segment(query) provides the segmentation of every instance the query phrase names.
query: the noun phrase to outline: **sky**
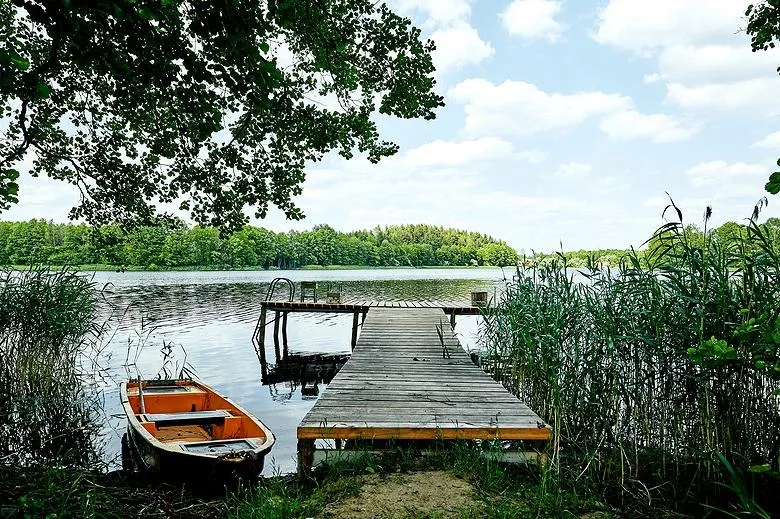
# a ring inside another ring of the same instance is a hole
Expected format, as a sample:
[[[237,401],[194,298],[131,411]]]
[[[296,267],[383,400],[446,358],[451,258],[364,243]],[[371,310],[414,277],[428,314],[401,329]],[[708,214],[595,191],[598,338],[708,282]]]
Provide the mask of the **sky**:
[[[686,223],[700,223],[707,204],[713,207],[712,225],[746,219],[761,196],[770,199],[761,219],[780,215],[780,198],[765,194],[763,187],[780,154],[780,51],[753,53],[744,31],[747,0],[388,0],[389,5],[421,28],[425,37],[435,40],[436,89],[446,102],[434,121],[377,118],[381,135],[401,145],[400,153],[375,165],[360,157],[347,161],[335,155],[309,167],[302,194],[294,199],[307,216],[302,222],[287,221],[278,210],[250,223],[279,231],[307,229],[324,222],[344,232],[393,224],[424,223],[487,233],[525,252],[536,251],[640,247],[662,221],[669,194],[683,211]],[[63,222],[79,197],[66,183],[23,176],[18,205],[0,215],[3,220],[50,219]]]

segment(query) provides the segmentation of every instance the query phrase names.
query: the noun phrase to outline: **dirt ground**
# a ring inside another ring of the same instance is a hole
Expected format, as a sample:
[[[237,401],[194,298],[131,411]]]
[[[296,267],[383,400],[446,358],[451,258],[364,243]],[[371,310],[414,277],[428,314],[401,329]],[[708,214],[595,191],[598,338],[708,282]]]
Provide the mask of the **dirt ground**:
[[[442,471],[428,471],[406,474],[363,476],[363,485],[358,495],[327,506],[320,519],[376,519],[383,518],[432,517],[444,519],[478,515],[480,504],[474,498],[474,488],[467,482]]]

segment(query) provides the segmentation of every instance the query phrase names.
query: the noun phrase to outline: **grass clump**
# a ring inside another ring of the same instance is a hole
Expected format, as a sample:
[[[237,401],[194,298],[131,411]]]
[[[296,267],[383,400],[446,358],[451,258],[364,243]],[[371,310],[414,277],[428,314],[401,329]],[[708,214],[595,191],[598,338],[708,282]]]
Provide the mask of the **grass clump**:
[[[94,325],[97,293],[90,281],[67,270],[49,271],[40,267],[22,271],[0,270],[0,512],[0,516],[51,517],[89,517],[98,513],[101,491],[84,476],[103,467],[99,446],[99,433],[101,429],[100,402],[93,384],[101,371],[95,363],[98,356],[101,331]]]
[[[255,487],[242,489],[228,496],[225,504],[226,508],[225,517],[232,519],[283,519],[301,517],[310,517],[319,515],[328,504],[357,494],[360,488],[358,465],[354,465],[348,470],[331,470],[317,479],[303,483],[287,482],[281,477],[265,480]]]
[[[578,275],[571,270],[563,254],[558,261],[519,270],[500,305],[501,311],[487,315],[484,330],[487,351],[486,363],[492,373],[550,424],[554,432],[550,447],[551,469],[559,479],[597,488],[625,510],[640,503],[666,502],[683,510],[703,500],[727,508],[734,504],[718,482],[730,484],[718,454],[750,475],[749,466],[776,466],[780,439],[780,306],[780,266],[778,244],[757,222],[758,207],[740,239],[725,243],[707,231],[708,209],[703,242],[693,242],[685,231],[680,210],[670,205],[679,218],[661,227],[650,240],[656,247],[642,257],[633,250],[623,257],[617,270],[604,270],[592,260]],[[750,477],[749,486],[758,491],[777,480]]]
[[[95,327],[96,295],[92,282],[69,271],[51,272],[41,268],[33,268],[22,272],[0,271],[0,400],[0,463],[15,466],[46,466],[65,462],[83,467],[95,467],[100,459],[95,446],[101,422],[95,418],[100,405],[90,387],[96,368],[93,362],[96,358],[99,330]]]
[[[562,484],[551,486],[550,481],[535,464],[525,465],[507,464],[496,461],[493,456],[486,456],[484,447],[473,442],[442,442],[423,455],[416,449],[398,447],[381,454],[368,453],[345,460],[333,460],[317,469],[313,478],[298,482],[285,482],[280,478],[263,481],[259,486],[241,490],[228,497],[224,516],[233,519],[320,517],[374,517],[411,519],[428,518],[578,518],[588,514],[604,514],[592,517],[612,517],[612,512],[588,489],[579,489]],[[440,509],[431,506],[426,492],[453,492],[446,485],[459,481],[469,488],[468,497],[462,503],[443,501]],[[385,507],[381,506],[388,501],[387,489],[393,487],[399,489],[397,501]],[[429,485],[444,484],[445,487],[425,488]]]

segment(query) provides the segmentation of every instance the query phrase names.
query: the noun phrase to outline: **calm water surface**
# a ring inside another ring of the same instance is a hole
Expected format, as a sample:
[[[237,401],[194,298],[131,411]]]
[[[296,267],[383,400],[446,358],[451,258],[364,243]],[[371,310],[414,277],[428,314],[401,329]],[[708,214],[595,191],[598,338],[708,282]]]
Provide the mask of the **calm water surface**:
[[[102,318],[110,324],[111,333],[107,339],[105,363],[109,374],[104,386],[106,415],[106,455],[117,464],[121,434],[125,431],[124,417],[119,404],[118,383],[129,375],[153,379],[164,366],[173,374],[185,365],[196,372],[198,378],[234,400],[263,421],[275,434],[277,441],[266,463],[264,474],[295,471],[296,427],[318,397],[302,396],[298,383],[288,382],[265,386],[261,384],[260,365],[251,340],[259,314],[259,307],[273,278],[284,276],[294,281],[318,281],[318,295],[321,300],[328,285],[341,287],[343,297],[370,300],[436,300],[459,301],[468,307],[472,290],[488,290],[490,297],[504,287],[504,273],[499,269],[394,269],[387,270],[176,272],[97,272],[93,280],[105,289]],[[352,314],[290,313],[288,324],[289,353],[346,353],[350,351]],[[466,349],[477,349],[478,316],[458,316],[456,331]],[[266,329],[267,359],[274,359],[272,334],[273,326]],[[286,297],[286,290],[282,286],[276,293],[282,298]],[[163,354],[166,345],[170,351]]]

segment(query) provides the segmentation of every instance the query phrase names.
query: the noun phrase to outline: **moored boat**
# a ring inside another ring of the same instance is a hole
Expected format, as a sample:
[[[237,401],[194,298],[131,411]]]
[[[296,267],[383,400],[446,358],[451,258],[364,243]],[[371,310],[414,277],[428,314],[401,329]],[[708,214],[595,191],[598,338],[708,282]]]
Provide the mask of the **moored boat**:
[[[172,380],[131,380],[122,383],[120,390],[122,404],[128,420],[128,444],[142,468],[174,476],[204,480],[242,477],[247,478],[256,477],[262,470],[265,457],[274,444],[274,436],[265,425],[242,408],[206,385],[189,379]]]

